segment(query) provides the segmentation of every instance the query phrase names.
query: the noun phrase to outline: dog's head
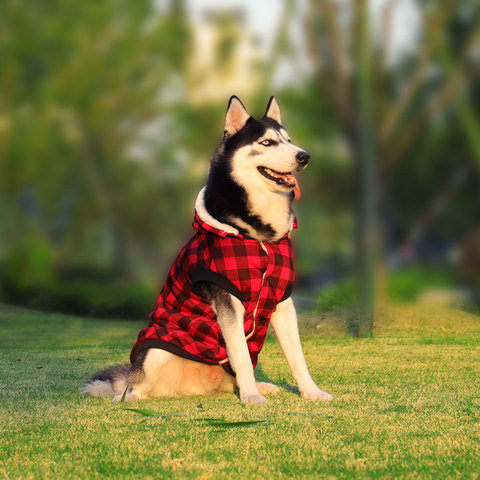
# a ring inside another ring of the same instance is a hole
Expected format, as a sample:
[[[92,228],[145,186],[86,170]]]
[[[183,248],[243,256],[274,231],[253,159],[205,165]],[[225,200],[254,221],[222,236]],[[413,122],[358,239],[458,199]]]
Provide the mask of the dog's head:
[[[296,200],[300,197],[300,191],[293,173],[303,169],[307,166],[310,157],[307,152],[291,143],[289,135],[281,124],[280,108],[273,95],[269,101],[264,116],[259,120],[254,119],[247,111],[242,103],[236,96],[232,96],[229,102],[225,119],[224,136],[219,153],[223,159],[228,159],[231,167],[231,175],[237,183],[250,189],[254,188],[267,189],[273,192],[288,194],[293,191]]]

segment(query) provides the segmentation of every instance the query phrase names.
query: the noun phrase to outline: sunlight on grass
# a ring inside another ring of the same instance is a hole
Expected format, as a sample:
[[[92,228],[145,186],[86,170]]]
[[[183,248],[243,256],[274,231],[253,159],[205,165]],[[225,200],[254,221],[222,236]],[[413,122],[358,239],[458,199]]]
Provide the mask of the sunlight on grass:
[[[272,335],[268,337],[257,372],[259,378],[272,381],[283,388],[280,394],[268,397],[269,405],[257,407],[243,405],[235,395],[173,399],[154,399],[132,404],[113,404],[105,400],[81,397],[78,390],[91,373],[110,364],[127,361],[129,349],[141,323],[96,320],[48,314],[9,307],[0,307],[1,358],[0,375],[4,387],[1,394],[0,475],[6,478],[186,478],[215,479],[224,477],[255,478],[477,478],[480,470],[480,386],[479,381],[480,349],[480,317],[459,310],[411,305],[381,307],[374,339],[359,340],[349,337],[346,318],[307,314],[301,316],[304,350],[313,375],[320,387],[336,396],[331,403],[313,403],[300,398],[279,347]]]

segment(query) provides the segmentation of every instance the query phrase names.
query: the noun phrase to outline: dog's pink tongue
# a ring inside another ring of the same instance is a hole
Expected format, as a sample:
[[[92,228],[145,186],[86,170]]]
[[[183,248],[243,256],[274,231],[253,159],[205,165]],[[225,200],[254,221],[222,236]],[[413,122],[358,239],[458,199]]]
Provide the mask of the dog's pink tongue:
[[[291,174],[287,175],[286,174],[286,178],[287,182],[295,185],[294,188],[294,198],[295,200],[299,200],[301,198],[301,194],[297,179]]]
[[[297,180],[295,179],[294,196],[294,200],[299,200],[301,198],[301,194],[299,186]]]

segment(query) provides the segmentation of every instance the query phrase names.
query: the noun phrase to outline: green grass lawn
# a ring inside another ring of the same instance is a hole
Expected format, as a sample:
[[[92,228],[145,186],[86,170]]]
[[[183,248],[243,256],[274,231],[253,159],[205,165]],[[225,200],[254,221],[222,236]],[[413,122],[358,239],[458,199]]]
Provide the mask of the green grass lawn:
[[[134,404],[112,404],[107,400],[80,397],[79,389],[90,374],[103,367],[126,360],[142,322],[99,320],[0,306],[0,430],[0,479],[54,478],[197,478],[201,479],[256,478],[463,478],[480,478],[480,317],[462,311],[438,306],[393,305],[380,309],[374,339],[357,340],[348,336],[348,314],[337,311],[328,315],[302,314],[301,328],[307,361],[318,385],[336,397],[328,404],[305,401],[299,397],[275,339],[270,335],[260,357],[259,378],[272,380],[283,388],[280,394],[270,397],[268,406],[244,406],[235,395],[148,400]],[[155,412],[155,417],[131,411],[129,407]]]

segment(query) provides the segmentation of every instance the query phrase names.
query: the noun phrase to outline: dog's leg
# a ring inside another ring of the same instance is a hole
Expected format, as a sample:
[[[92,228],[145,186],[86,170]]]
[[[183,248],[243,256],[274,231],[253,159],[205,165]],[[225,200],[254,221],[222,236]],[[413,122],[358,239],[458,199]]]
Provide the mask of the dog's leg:
[[[236,378],[242,402],[255,405],[268,403],[267,401],[260,393],[254,378],[254,372],[245,337],[244,328],[244,320],[245,310],[240,300],[214,284],[204,283],[202,286],[202,291],[205,297],[211,302],[226,344],[228,358],[232,367],[236,374]]]
[[[266,395],[270,394],[271,395],[276,394],[280,392],[280,388],[277,386],[271,383],[263,382],[257,382],[257,387],[259,391],[262,395]]]
[[[278,306],[271,318],[271,323],[291,371],[301,393],[302,397],[314,400],[330,400],[334,398],[327,393],[320,390],[311,377],[307,367],[299,337],[298,325],[296,311],[292,299],[290,298],[278,304]]]
[[[176,385],[172,386],[165,386],[162,390],[162,382],[165,376],[165,370],[168,366],[167,364],[171,363],[176,360],[174,355],[162,349],[153,348],[139,354],[131,368],[131,371],[128,380],[128,385],[124,400],[127,401],[132,401],[151,396],[169,396],[175,393]],[[122,399],[124,391],[114,397],[112,401],[118,402]],[[180,382],[179,372],[175,377],[176,384]]]

